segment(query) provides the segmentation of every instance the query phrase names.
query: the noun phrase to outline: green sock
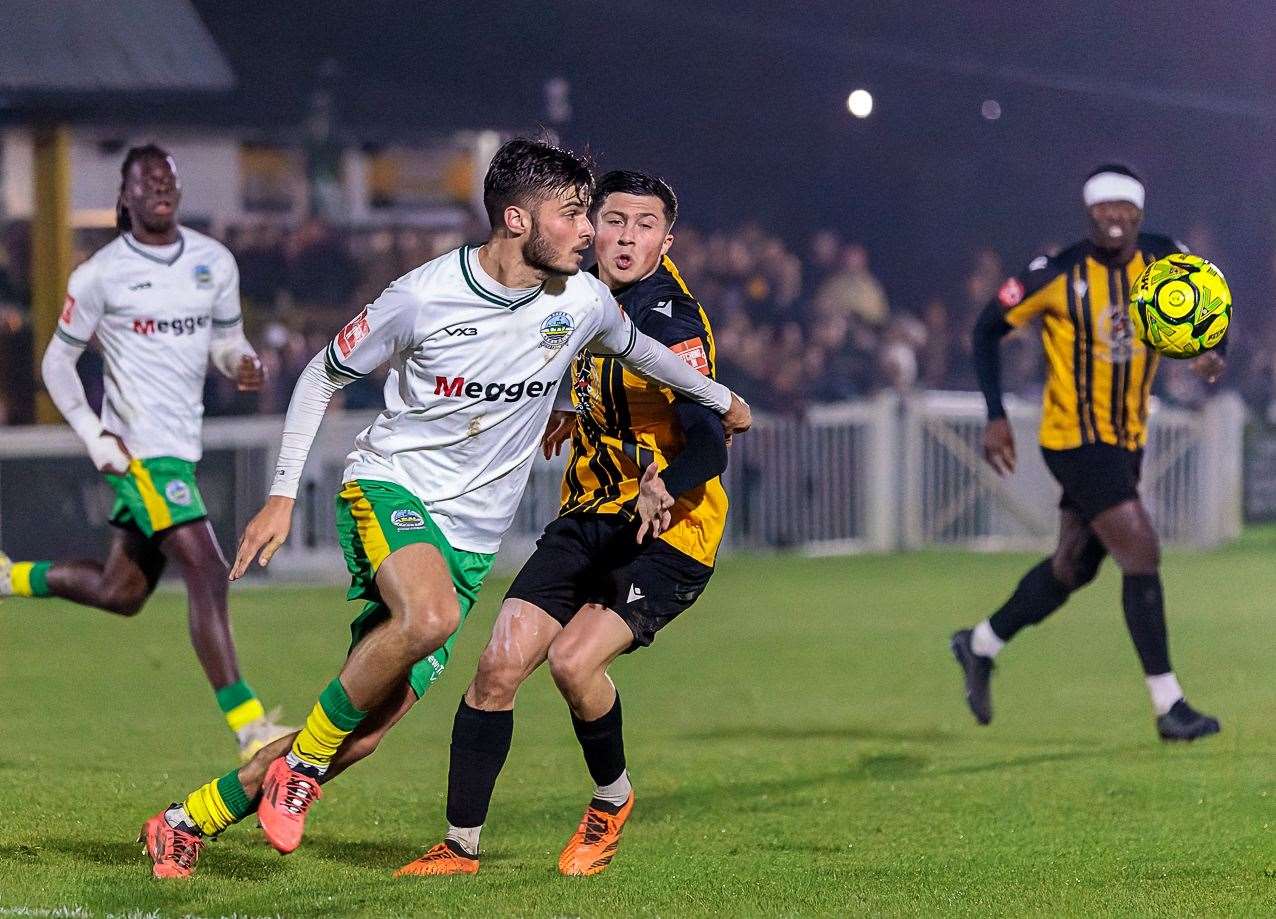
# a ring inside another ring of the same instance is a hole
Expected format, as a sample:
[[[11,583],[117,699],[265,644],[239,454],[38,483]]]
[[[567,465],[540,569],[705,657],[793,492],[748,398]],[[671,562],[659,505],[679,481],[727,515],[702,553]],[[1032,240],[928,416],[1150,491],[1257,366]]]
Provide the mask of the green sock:
[[[207,836],[215,836],[234,823],[249,815],[254,809],[239,779],[237,770],[233,770],[220,778],[210,782],[191,793],[183,802],[188,817]]]
[[[250,723],[265,716],[264,708],[252,689],[243,679],[215,691],[218,704],[225,716],[231,730],[237,732]]]
[[[11,592],[13,596],[28,597],[48,597],[52,594],[47,582],[47,574],[53,563],[49,561],[38,561],[36,562],[16,562],[12,564],[9,575]]]
[[[320,775],[326,769],[345,737],[355,730],[367,713],[355,707],[338,678],[334,678],[323,691],[292,746],[291,756]]]

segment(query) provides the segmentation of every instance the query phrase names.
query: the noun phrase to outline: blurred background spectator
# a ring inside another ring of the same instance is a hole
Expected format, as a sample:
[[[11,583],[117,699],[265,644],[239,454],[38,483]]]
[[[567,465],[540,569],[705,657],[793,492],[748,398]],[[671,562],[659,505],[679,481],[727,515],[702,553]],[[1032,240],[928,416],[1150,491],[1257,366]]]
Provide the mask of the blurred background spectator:
[[[977,314],[994,295],[1008,269],[990,246],[974,250],[963,265],[944,263],[957,277],[945,279],[957,293],[952,299],[938,292],[920,302],[897,301],[874,272],[868,247],[829,230],[818,230],[808,238],[804,256],[756,222],[711,232],[679,223],[671,256],[714,322],[721,379],[763,411],[801,414],[810,404],[869,396],[881,390],[973,390],[970,332]],[[270,386],[258,396],[238,394],[230,382],[210,374],[207,394],[209,415],[282,412],[300,370],[344,321],[400,275],[467,240],[483,237],[477,225],[465,230],[412,227],[341,228],[312,217],[291,228],[268,222],[229,226],[220,235],[238,259],[249,331],[266,364]],[[6,382],[0,395],[0,424],[26,423],[32,419],[31,340],[25,304],[26,224],[17,221],[4,228],[0,260],[0,374]],[[1230,381],[1260,416],[1276,418],[1276,324],[1247,316],[1246,334],[1229,343]],[[1037,327],[1032,325],[1005,338],[1002,370],[1007,391],[1035,400],[1041,393],[1044,369]],[[1182,362],[1165,361],[1156,392],[1163,399],[1192,407],[1210,393]],[[351,409],[380,406],[379,378],[345,389],[342,403]],[[76,237],[76,258],[83,258],[111,238],[111,230],[81,230]],[[91,397],[100,398],[100,364],[91,353],[81,365]],[[1212,234],[1198,221],[1189,229],[1196,251],[1210,252]],[[1035,254],[1059,251],[1055,244],[1041,246]],[[1269,270],[1276,286],[1275,254]]]

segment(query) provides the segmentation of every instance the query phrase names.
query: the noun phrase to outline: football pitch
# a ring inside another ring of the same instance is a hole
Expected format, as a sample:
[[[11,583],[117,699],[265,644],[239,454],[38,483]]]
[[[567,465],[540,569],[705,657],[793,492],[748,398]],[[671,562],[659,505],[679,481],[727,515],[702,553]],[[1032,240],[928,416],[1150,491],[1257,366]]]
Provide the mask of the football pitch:
[[[1225,551],[1168,553],[1165,574],[1174,662],[1192,702],[1223,720],[1222,735],[1189,747],[1161,745],[1119,607],[1119,579],[1112,567],[1043,627],[1024,633],[1001,657],[994,684],[995,723],[977,728],[963,704],[947,635],[1000,604],[1032,556],[939,553],[841,559],[726,558],[702,602],[658,636],[655,646],[617,662],[637,804],[615,863],[599,878],[563,879],[554,872],[557,854],[579,817],[591,789],[564,707],[545,672],[532,679],[519,698],[513,751],[496,791],[477,877],[394,880],[389,873],[441,838],[450,722],[502,595],[504,579],[489,583],[443,679],[374,757],[327,787],[299,852],[280,858],[249,820],[207,847],[192,881],[156,883],[135,838],[143,819],[233,762],[233,745],[187,643],[183,597],[166,589],[138,618],[123,621],[56,602],[6,601],[0,610],[0,916],[145,914],[169,916],[638,915],[1270,915],[1276,912],[1276,531],[1258,530]],[[269,707],[280,703],[295,724],[340,664],[354,610],[337,587],[266,588],[231,593],[243,670]]]

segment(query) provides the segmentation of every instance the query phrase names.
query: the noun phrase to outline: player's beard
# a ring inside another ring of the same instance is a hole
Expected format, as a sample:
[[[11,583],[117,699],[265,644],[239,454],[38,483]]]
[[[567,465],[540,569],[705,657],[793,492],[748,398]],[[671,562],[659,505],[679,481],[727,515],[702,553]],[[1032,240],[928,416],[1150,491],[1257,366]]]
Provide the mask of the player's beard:
[[[176,222],[174,217],[160,218],[148,220],[139,216],[133,216],[132,218],[146,233],[154,235],[162,235],[168,233],[174,226]]]
[[[125,206],[132,227],[153,235],[162,235],[167,233],[173,228],[177,221],[175,208],[168,216],[147,216],[142,208],[129,208]]]
[[[525,262],[532,268],[549,276],[571,276],[579,271],[579,265],[575,263],[566,268],[554,263],[557,255],[552,245],[540,232],[537,222],[533,219],[530,233],[523,246],[522,253]]]

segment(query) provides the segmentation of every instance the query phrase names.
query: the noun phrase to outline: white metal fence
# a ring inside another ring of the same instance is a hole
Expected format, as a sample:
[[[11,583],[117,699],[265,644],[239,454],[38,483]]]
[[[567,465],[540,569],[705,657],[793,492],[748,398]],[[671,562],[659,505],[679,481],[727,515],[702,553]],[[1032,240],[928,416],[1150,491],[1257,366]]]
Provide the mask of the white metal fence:
[[[1036,448],[1037,407],[1012,399],[1007,406],[1017,439],[1019,465],[1015,475],[1001,480],[982,460],[983,399],[972,393],[918,393],[902,399],[888,393],[871,400],[817,407],[802,419],[763,417],[733,445],[726,483],[732,501],[726,550],[795,549],[811,553],[884,551],[942,545],[975,548],[1044,547],[1054,538],[1058,492]],[[1143,494],[1166,542],[1210,546],[1235,538],[1240,529],[1243,408],[1236,396],[1224,394],[1197,413],[1155,405],[1143,475]],[[0,429],[0,546],[21,557],[55,557],[100,551],[110,495],[69,429],[47,428]],[[280,426],[279,418],[221,418],[205,425],[206,457],[200,468],[201,489],[220,537],[228,547],[259,504],[270,479]],[[335,413],[326,420],[304,474],[292,539],[272,568],[291,577],[340,577],[343,572],[333,525],[333,499],[354,434],[370,419],[366,413]],[[506,565],[518,564],[557,510],[562,464],[538,461],[503,553]]]

